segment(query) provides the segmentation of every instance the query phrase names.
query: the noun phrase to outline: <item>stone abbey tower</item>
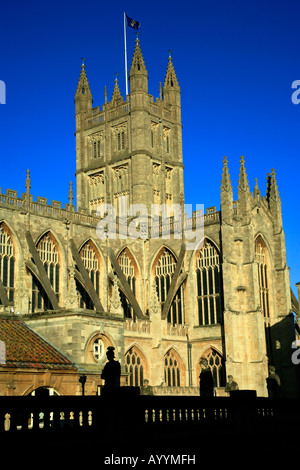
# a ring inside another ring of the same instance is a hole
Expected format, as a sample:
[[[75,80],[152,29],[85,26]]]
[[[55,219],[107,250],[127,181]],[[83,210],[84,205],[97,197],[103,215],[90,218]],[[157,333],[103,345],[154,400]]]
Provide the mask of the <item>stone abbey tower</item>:
[[[106,360],[105,351],[108,346],[114,346],[117,359],[122,363],[122,384],[141,386],[147,379],[156,394],[198,394],[201,357],[206,357],[213,374],[216,395],[223,395],[227,376],[231,374],[241,389],[256,389],[258,396],[267,396],[268,365],[274,365],[281,379],[283,395],[289,396],[297,394],[294,366],[291,361],[291,344],[294,339],[294,324],[279,193],[274,169],[267,176],[267,190],[263,196],[257,184],[250,190],[243,156],[240,161],[238,200],[234,201],[227,159],[223,163],[220,212],[215,206],[206,208],[205,214],[197,210],[189,218],[184,212],[183,159],[182,151],[181,93],[171,57],[169,57],[164,83],[156,100],[148,92],[148,73],[137,38],[129,74],[130,92],[125,100],[121,95],[117,79],[110,101],[105,91],[105,104],[93,108],[92,94],[83,63],[75,96],[76,142],[76,210],[71,184],[68,203],[64,209],[58,201],[49,202],[43,197],[32,200],[30,174],[27,174],[26,189],[21,198],[11,189],[0,195],[0,314],[3,319],[22,322],[70,361],[74,369],[45,373],[39,376],[33,371],[24,375],[20,369],[14,379],[18,394],[26,394],[43,385],[61,394],[80,393],[79,375],[87,375],[86,393],[95,394],[102,383],[100,375]],[[198,226],[203,228],[202,235],[192,249],[186,247],[190,236]],[[153,204],[169,208],[168,217],[153,217]],[[115,216],[109,227],[100,226],[107,216],[106,208],[114,208]],[[4,367],[0,374],[0,394],[12,371]],[[144,211],[142,219],[129,211],[135,204]],[[110,236],[113,227],[117,236]]]

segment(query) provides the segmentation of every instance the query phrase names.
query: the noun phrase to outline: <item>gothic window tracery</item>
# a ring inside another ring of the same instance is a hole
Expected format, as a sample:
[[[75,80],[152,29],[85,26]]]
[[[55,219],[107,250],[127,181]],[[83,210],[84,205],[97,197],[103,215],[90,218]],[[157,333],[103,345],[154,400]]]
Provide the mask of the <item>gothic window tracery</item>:
[[[261,308],[264,318],[270,318],[269,295],[268,275],[267,254],[267,248],[264,242],[261,237],[258,237],[255,244],[255,255],[258,266],[258,276],[260,295],[260,300]]]
[[[119,131],[117,135],[117,147],[118,151],[126,149],[125,148],[125,132],[123,131]]]
[[[135,266],[132,258],[125,248],[118,257],[118,261],[125,277],[134,295],[136,294],[136,285]],[[120,296],[122,305],[124,312],[124,316],[127,318],[131,318],[135,320],[135,314],[133,309],[131,305],[126,297],[122,291],[120,291]]]
[[[101,133],[96,133],[88,137],[90,152],[91,159],[95,159],[102,158],[104,155],[104,141],[103,134]]]
[[[214,348],[210,348],[203,357],[207,358],[209,368],[210,368],[212,373],[214,385],[214,387],[221,387],[225,386],[225,376],[224,361],[222,357]]]
[[[161,306],[162,310],[167,297],[168,292],[171,284],[172,277],[175,271],[176,267],[176,261],[174,257],[170,251],[164,248],[157,262],[155,269],[155,278],[158,296],[159,301],[161,302]],[[181,285],[178,290],[174,298],[168,313],[167,318],[168,323],[175,325],[184,323],[184,296],[183,285]]]
[[[97,172],[92,174],[88,176],[89,190],[89,197],[90,209],[96,211],[99,205],[104,203],[105,197],[105,176],[104,171],[99,171]]]
[[[94,288],[99,297],[100,287],[100,261],[99,256],[96,249],[91,241],[89,241],[84,244],[79,253],[83,262],[84,266],[88,273]],[[78,283],[77,287],[80,294],[79,304],[80,308],[94,309],[94,305],[88,294],[84,288]]]
[[[125,150],[127,147],[127,127],[126,123],[124,123],[112,128],[113,144],[114,150],[118,152]]]
[[[207,325],[221,323],[222,305],[222,292],[220,266],[220,257],[218,252],[213,244],[205,240],[202,248],[199,252],[196,262],[197,290],[198,311],[199,325]]]
[[[0,226],[0,278],[4,287],[6,291],[9,302],[14,300],[14,270],[15,266],[14,249],[11,237],[9,233],[3,223]],[[1,298],[0,303],[1,305]]]
[[[129,167],[127,163],[113,168],[113,184],[114,202],[114,206],[117,214],[121,216],[121,214],[125,214],[128,202],[129,192]]]
[[[143,384],[145,370],[145,366],[144,361],[142,357],[137,348],[133,347],[128,350],[125,356],[125,370],[129,375],[129,386],[142,386]]]
[[[168,386],[175,387],[179,387],[180,385],[180,369],[178,360],[173,350],[169,350],[164,357],[164,376],[165,384]]]
[[[50,281],[51,286],[59,301],[60,268],[58,250],[57,245],[50,233],[46,233],[39,241],[37,245],[37,250],[47,275]],[[32,275],[32,311],[41,310],[45,311],[53,308],[44,289],[36,277]]]

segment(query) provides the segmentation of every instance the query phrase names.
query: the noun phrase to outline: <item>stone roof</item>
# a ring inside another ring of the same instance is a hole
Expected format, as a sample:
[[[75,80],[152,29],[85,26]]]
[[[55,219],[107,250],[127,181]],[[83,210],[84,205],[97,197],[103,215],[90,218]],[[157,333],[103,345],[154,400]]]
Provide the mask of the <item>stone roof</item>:
[[[24,322],[13,319],[6,319],[0,318],[0,331],[1,353],[0,370],[4,367],[15,368],[56,369],[60,369],[76,370],[76,367],[65,357],[61,353],[48,343],[40,336],[28,327]]]

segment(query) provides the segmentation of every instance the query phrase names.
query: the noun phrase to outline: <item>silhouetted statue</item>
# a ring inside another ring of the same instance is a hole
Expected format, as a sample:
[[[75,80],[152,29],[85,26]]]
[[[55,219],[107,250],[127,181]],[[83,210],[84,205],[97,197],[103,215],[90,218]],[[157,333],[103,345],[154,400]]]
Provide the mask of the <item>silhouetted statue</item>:
[[[225,391],[229,393],[232,391],[239,390],[238,383],[233,380],[233,376],[232,375],[228,375],[228,382],[226,384]]]
[[[213,377],[211,371],[211,370],[208,364],[208,360],[205,358],[200,359],[201,371],[199,378],[200,378],[200,396],[207,397],[212,397],[214,394],[214,388]]]
[[[143,386],[141,388],[141,394],[144,395],[153,395],[153,391],[152,386],[149,385],[149,382],[146,378],[143,382]]]
[[[106,353],[108,361],[104,367],[103,370],[101,374],[101,378],[105,380],[105,384],[104,387],[107,388],[115,388],[120,387],[120,380],[121,370],[120,363],[114,359],[115,356],[114,351],[115,347],[109,346]]]
[[[269,397],[277,397],[280,395],[281,385],[280,379],[278,375],[274,366],[270,366],[269,369],[269,375],[267,379],[266,378],[267,383],[268,393]]]

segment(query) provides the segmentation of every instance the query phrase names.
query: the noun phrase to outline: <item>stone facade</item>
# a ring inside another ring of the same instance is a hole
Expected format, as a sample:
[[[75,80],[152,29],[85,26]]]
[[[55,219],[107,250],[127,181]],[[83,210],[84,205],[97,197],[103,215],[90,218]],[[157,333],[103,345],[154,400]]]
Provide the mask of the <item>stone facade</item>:
[[[253,193],[249,187],[244,160],[241,156],[238,200],[234,201],[227,162],[225,158],[221,186],[221,210],[211,207],[188,216],[184,214],[184,200],[180,89],[171,56],[168,61],[164,84],[156,101],[148,92],[148,75],[138,38],[129,74],[130,93],[124,101],[116,79],[112,98],[100,107],[93,107],[92,95],[83,63],[75,96],[77,211],[73,203],[73,192],[70,184],[69,202],[63,209],[60,202],[39,198],[35,203],[30,193],[30,176],[28,171],[25,191],[20,199],[12,189],[0,195],[0,312],[19,314],[28,325],[62,352],[88,377],[96,377],[98,382],[88,393],[94,393],[96,385],[102,385],[99,374],[106,360],[105,353],[107,346],[113,345],[122,366],[122,383],[141,386],[146,378],[157,393],[198,393],[201,357],[207,357],[213,373],[216,393],[223,395],[227,375],[232,374],[240,389],[255,389],[259,396],[267,396],[266,380],[269,364],[274,365],[282,380],[283,395],[297,394],[291,352],[294,331],[289,278],[281,213],[281,204],[274,170],[268,175],[266,194],[262,196],[256,182]],[[117,236],[113,238],[110,231],[113,225],[105,233],[99,229],[107,218],[108,206],[116,211]],[[165,204],[170,211],[168,220],[153,218],[153,204]],[[187,249],[188,239],[198,225],[204,227],[203,234],[193,249]],[[146,209],[142,219],[129,210],[135,203]],[[177,236],[176,227],[182,228],[182,237]],[[174,213],[175,206],[180,208],[179,215]],[[170,230],[170,237],[162,235]]]

